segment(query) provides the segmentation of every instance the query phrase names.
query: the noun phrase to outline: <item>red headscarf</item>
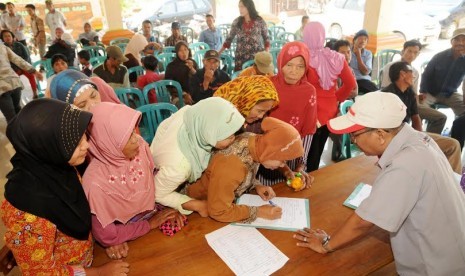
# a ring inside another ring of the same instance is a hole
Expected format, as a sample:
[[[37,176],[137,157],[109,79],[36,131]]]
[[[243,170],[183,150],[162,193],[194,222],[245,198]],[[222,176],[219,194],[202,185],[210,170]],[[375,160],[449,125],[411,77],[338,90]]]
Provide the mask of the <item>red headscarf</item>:
[[[315,89],[307,80],[307,75],[309,63],[309,51],[306,45],[301,42],[295,41],[284,45],[278,57],[278,75],[270,77],[277,90],[280,101],[279,106],[271,111],[270,116],[277,118],[294,126],[299,132],[302,137],[315,133],[317,120],[316,113],[316,93]],[[299,56],[303,58],[307,70],[298,83],[292,85],[286,83],[282,68],[291,60]]]

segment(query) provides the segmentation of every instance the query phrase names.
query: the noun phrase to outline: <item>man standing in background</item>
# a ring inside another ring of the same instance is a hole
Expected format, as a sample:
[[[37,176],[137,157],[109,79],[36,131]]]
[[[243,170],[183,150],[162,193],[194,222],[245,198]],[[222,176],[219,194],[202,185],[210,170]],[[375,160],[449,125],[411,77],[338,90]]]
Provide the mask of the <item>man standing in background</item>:
[[[46,8],[47,8],[49,12],[47,14],[45,19],[46,23],[50,30],[51,40],[54,41],[56,37],[55,35],[55,31],[58,27],[63,29],[64,30],[67,25],[66,20],[63,14],[59,11],[55,9],[52,1],[48,0],[46,2],[45,0]]]
[[[33,42],[35,47],[38,48],[40,57],[42,59],[45,53],[46,38],[45,31],[45,27],[43,19],[39,18],[36,14],[36,9],[34,5],[32,4],[28,4],[25,6],[27,11],[31,18],[31,28],[33,36]]]
[[[214,15],[208,14],[206,16],[206,22],[208,26],[208,28],[200,33],[199,42],[203,42],[208,44],[211,50],[216,50],[218,51],[221,47],[223,43],[223,38],[220,30],[215,27],[215,20],[213,16]]]
[[[1,23],[2,29],[12,31],[15,36],[17,41],[21,43],[25,46],[27,46],[25,37],[23,31],[25,24],[24,20],[20,14],[16,13],[15,6],[12,2],[6,2],[6,7],[8,11],[7,13],[3,13],[2,16]]]

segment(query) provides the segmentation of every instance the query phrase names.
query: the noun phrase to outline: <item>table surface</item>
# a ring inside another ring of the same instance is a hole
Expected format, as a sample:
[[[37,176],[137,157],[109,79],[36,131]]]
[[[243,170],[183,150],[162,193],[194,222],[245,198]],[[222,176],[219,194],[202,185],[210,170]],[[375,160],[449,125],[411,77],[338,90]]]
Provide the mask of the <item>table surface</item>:
[[[226,225],[208,218],[202,218],[195,213],[189,216],[189,224],[179,232],[172,237],[164,236],[159,230],[154,230],[134,241],[129,242],[129,256],[124,260],[130,263],[130,275],[234,275],[230,269],[210,247],[205,239],[205,235]],[[392,265],[393,259],[388,233],[374,226],[368,235],[346,247],[326,255],[322,255],[305,248],[298,248],[291,232],[261,229],[258,230],[289,258],[288,262],[273,275],[366,275],[380,270],[384,273],[395,274],[395,266]],[[308,198],[310,202],[311,227],[323,229],[332,234],[352,214],[353,210],[342,205],[344,201],[360,182],[372,184],[380,169],[375,165],[376,158],[361,155],[323,168],[312,173],[315,178],[313,187],[296,193],[282,183],[273,187],[278,197]],[[101,246],[96,246],[94,265],[101,265],[109,260]]]

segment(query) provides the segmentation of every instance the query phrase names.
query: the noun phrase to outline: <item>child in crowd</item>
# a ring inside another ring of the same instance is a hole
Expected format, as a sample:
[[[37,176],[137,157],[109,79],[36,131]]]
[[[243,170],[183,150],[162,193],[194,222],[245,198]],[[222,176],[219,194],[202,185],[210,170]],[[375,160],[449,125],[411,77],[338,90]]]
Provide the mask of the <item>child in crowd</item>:
[[[233,144],[227,148],[217,151],[213,156],[207,168],[200,179],[187,187],[187,196],[201,200],[207,200],[208,213],[213,219],[223,222],[233,222],[240,221],[248,223],[259,217],[271,220],[280,218],[282,214],[282,208],[268,204],[256,207],[234,204],[234,199],[254,188],[258,194],[265,202],[271,199],[276,195],[271,187],[262,185],[255,177],[260,164],[269,169],[276,169],[284,166],[286,161],[301,157],[304,151],[299,133],[293,126],[278,119],[268,117],[263,119],[261,126],[264,134],[245,133],[237,137]]]
[[[80,63],[82,68],[81,72],[83,72],[86,76],[90,77],[92,74],[92,66],[89,61],[90,59],[90,53],[86,50],[82,50],[76,55],[78,55],[79,63]]]
[[[56,54],[52,56],[51,60],[51,64],[53,69],[53,74],[47,78],[47,85],[45,93],[45,97],[49,98],[51,97],[50,88],[51,83],[55,76],[59,73],[63,71],[68,69],[68,59],[65,55],[61,54]],[[49,75],[48,71],[47,73],[47,77]]]
[[[161,80],[162,78],[159,74],[155,72],[157,68],[158,64],[158,59],[152,55],[148,56],[147,56],[142,59],[143,66],[146,72],[145,75],[142,75],[137,78],[137,86],[141,91],[147,85],[154,82]],[[152,89],[149,93],[148,97],[149,101],[149,103],[157,103],[156,94],[154,89]]]

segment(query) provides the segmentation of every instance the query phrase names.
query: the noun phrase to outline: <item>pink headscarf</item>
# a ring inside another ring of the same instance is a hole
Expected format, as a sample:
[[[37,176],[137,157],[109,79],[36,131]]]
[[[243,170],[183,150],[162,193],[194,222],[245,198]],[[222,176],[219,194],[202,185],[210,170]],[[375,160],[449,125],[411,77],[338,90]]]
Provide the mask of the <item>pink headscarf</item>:
[[[110,102],[114,103],[119,104],[121,103],[119,99],[117,98],[116,94],[111,86],[110,86],[102,79],[98,77],[90,77],[90,80],[96,85],[102,102]]]
[[[153,210],[155,206],[154,165],[148,144],[139,136],[139,153],[131,160],[127,159],[122,151],[130,138],[141,117],[141,113],[124,105],[102,102],[91,109],[93,117],[89,127],[90,136],[89,143],[89,151],[92,159],[83,176],[83,187],[89,202],[91,212],[96,215],[103,228],[115,221],[125,223],[139,213],[149,210]]]
[[[325,30],[322,24],[318,22],[310,22],[304,27],[303,40],[309,49],[310,53],[310,66],[317,71],[319,78],[320,86],[325,90],[329,90],[334,85],[334,81],[337,79],[343,68],[345,59],[343,55],[334,51],[324,47],[325,41]]]

